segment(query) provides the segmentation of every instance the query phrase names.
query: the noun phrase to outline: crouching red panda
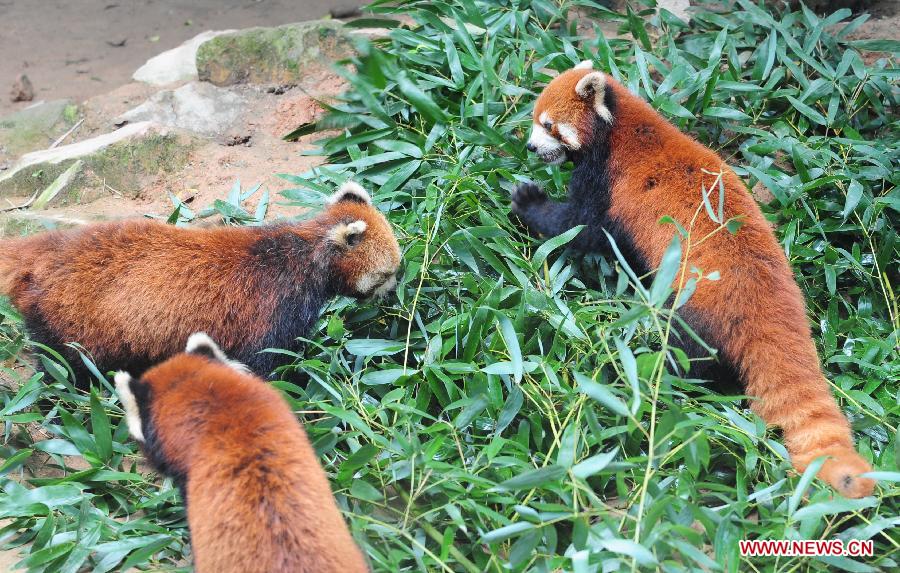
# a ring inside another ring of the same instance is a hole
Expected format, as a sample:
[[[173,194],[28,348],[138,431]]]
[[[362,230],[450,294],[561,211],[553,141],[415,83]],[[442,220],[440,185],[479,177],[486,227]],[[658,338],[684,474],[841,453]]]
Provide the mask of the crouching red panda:
[[[871,471],[870,464],[855,451],[850,426],[833,397],[822,372],[805,311],[804,299],[778,241],[744,184],[717,154],[678,130],[651,107],[620,84],[586,62],[553,78],[535,102],[533,127],[526,147],[546,162],[556,164],[570,158],[574,164],[566,202],[553,202],[535,184],[522,184],[512,193],[512,210],[533,233],[552,237],[580,224],[586,226],[571,244],[584,251],[608,250],[605,229],[641,275],[658,266],[674,231],[658,222],[667,214],[687,227],[702,204],[702,189],[714,189],[711,202],[718,201],[718,177],[724,185],[724,220],[739,217],[743,225],[737,233],[715,232],[720,225],[703,213],[693,222],[692,237],[710,237],[690,250],[686,267],[721,272],[719,282],[702,281],[679,314],[696,333],[719,350],[719,364],[712,376],[735,375],[754,399],[753,408],[765,422],[781,426],[794,467],[801,472],[818,456],[829,456],[818,475],[846,497],[863,497],[873,492],[874,481],[859,475]],[[696,357],[701,354],[699,346],[684,336],[683,349]],[[688,277],[678,276],[673,283],[675,289]]]
[[[255,573],[361,573],[368,570],[365,558],[353,540],[332,495],[328,480],[303,429],[278,392],[228,359],[208,336],[199,332],[189,338],[185,352],[147,370],[139,380],[120,370],[114,379],[130,433],[138,442],[151,463],[164,474],[173,477],[186,503],[195,569],[198,573]]]
[[[75,368],[81,363],[77,352],[63,345],[78,341],[104,371],[127,369],[136,374],[181,350],[179,341],[201,329],[214,337],[231,357],[246,364],[256,374],[267,376],[277,364],[275,354],[259,352],[267,348],[297,348],[296,338],[307,334],[327,301],[337,294],[363,298],[382,295],[394,288],[401,258],[397,240],[387,220],[372,204],[367,192],[351,181],[330,197],[324,212],[305,222],[254,227],[181,228],[152,221],[131,221],[101,224],[0,242],[0,294],[6,294],[23,315],[31,338],[61,352]]]

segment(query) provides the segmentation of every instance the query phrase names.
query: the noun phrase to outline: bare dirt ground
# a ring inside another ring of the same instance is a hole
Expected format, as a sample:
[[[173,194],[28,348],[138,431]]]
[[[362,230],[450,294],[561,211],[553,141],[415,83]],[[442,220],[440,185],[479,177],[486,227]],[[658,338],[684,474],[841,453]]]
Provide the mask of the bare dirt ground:
[[[900,39],[900,0],[881,0],[874,3],[865,11],[873,16],[848,37],[855,40],[868,39]],[[869,52],[862,55],[864,61],[870,64],[880,57],[887,57],[887,54]]]
[[[248,96],[250,109],[244,113],[244,119],[219,140],[202,143],[190,152],[183,168],[173,173],[162,171],[150,181],[136,198],[127,198],[112,191],[106,196],[85,205],[75,205],[42,211],[42,216],[58,216],[64,220],[85,213],[91,221],[148,215],[166,216],[174,209],[169,196],[170,192],[196,210],[209,206],[217,199],[222,199],[237,180],[245,190],[259,184],[272,193],[267,219],[298,214],[297,207],[283,207],[276,192],[296,186],[281,178],[277,174],[299,174],[321,164],[322,158],[301,154],[313,148],[313,142],[327,135],[323,133],[306,136],[295,142],[284,141],[282,137],[298,126],[319,117],[324,111],[304,89],[293,88],[278,94],[270,94],[265,87],[255,86],[234,87],[238,91],[256,92]],[[107,118],[114,117],[119,109],[125,109],[122,100],[135,104],[132,93],[142,91],[142,85],[132,83],[114,91],[88,100],[87,109]],[[336,96],[346,89],[344,81],[332,73],[324,72],[315,76],[316,97]],[[262,194],[258,193],[245,204],[252,209]]]
[[[0,116],[21,109],[30,102],[10,103],[8,95],[15,79],[21,73],[26,73],[34,86],[35,100],[67,98],[79,102],[114,89],[130,81],[131,74],[149,58],[171,48],[205,30],[218,30],[277,25],[327,17],[332,9],[344,10],[364,4],[364,0],[0,0]]]

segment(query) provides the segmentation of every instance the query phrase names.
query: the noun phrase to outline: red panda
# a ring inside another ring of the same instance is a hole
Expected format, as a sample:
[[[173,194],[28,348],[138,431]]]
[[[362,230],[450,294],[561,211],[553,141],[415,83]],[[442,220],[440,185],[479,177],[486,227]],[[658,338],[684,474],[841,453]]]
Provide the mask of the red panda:
[[[754,399],[752,407],[765,422],[780,426],[794,467],[801,472],[818,456],[829,456],[818,475],[846,497],[862,497],[872,493],[875,481],[859,475],[871,471],[871,465],[855,451],[850,426],[840,410],[822,372],[805,311],[805,303],[786,258],[769,225],[743,183],[717,154],[678,130],[641,99],[586,62],[553,78],[537,99],[527,149],[552,165],[570,158],[574,165],[566,202],[553,202],[534,183],[522,184],[512,192],[512,210],[532,232],[552,237],[580,224],[586,226],[571,244],[582,251],[607,250],[606,230],[641,275],[658,266],[673,234],[658,222],[667,215],[687,226],[702,203],[701,190],[715,187],[712,202],[718,201],[718,176],[724,185],[724,220],[739,216],[743,225],[736,234],[717,232],[690,250],[686,267],[720,272],[721,281],[701,281],[689,301],[677,312],[696,333],[719,350],[719,366],[709,379],[735,375]],[[714,232],[720,226],[704,213],[693,222],[692,235],[699,238]],[[701,354],[699,346],[685,338],[682,347],[695,358]],[[675,289],[688,278],[679,275],[672,284]]]
[[[275,573],[360,573],[368,571],[365,558],[352,538],[336,504],[326,476],[301,425],[278,392],[231,361],[207,335],[198,332],[189,338],[185,352],[147,370],[139,380],[120,370],[115,376],[116,390],[122,404],[130,434],[137,440],[150,462],[163,473],[174,478],[186,503],[195,569],[199,573]]]
[[[215,338],[229,354],[258,374],[266,377],[278,363],[276,354],[259,352],[267,348],[297,348],[296,338],[307,334],[327,301],[337,294],[363,298],[379,296],[394,289],[401,258],[397,240],[386,218],[372,205],[368,193],[351,181],[331,196],[324,211],[304,222],[253,227],[181,228],[153,221],[130,221],[101,224],[0,242],[0,294],[6,294],[23,315],[31,338],[61,352],[75,368],[81,363],[77,352],[64,346],[67,342],[79,342],[102,370],[128,369],[136,374],[179,351],[178,341],[201,329]]]

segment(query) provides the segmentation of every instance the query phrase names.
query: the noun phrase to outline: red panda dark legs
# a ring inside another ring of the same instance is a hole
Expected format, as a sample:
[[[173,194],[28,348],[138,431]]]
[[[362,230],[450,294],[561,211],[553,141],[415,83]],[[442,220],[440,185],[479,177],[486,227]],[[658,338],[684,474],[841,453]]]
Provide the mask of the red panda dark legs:
[[[577,225],[581,218],[577,212],[573,212],[568,203],[551,201],[545,192],[534,183],[523,183],[516,187],[511,196],[511,206],[513,211],[532,233],[549,237],[555,236]],[[581,248],[587,250],[588,245],[577,245]],[[587,232],[583,236],[588,237]]]
[[[322,573],[362,573],[368,570],[364,556],[354,542],[336,504],[327,479],[302,428],[278,392],[227,359],[217,345],[204,334],[194,334],[186,351],[148,370],[138,381],[121,371],[115,377],[117,391],[125,411],[127,426],[149,459],[162,473],[173,476],[185,496],[196,571],[200,573],[258,573],[281,572]]]

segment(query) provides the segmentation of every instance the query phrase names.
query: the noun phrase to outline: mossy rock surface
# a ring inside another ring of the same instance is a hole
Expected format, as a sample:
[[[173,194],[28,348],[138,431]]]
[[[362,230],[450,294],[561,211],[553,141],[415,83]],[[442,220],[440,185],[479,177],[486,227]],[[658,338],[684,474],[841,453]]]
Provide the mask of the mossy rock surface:
[[[0,118],[0,161],[8,160],[25,153],[46,148],[67,131],[77,122],[81,114],[78,106],[67,100],[55,100],[35,105],[15,113]]]
[[[0,183],[0,197],[13,197],[26,198],[45,189],[76,162],[81,160],[82,164],[66,186],[49,204],[54,206],[88,203],[101,196],[116,193],[126,198],[137,198],[150,178],[162,173],[178,172],[187,162],[191,151],[196,143],[192,138],[174,133],[150,132],[140,137],[116,143],[87,156],[69,159],[55,163],[41,163],[29,166]]]
[[[96,222],[100,219],[81,220],[52,215],[47,215],[40,211],[35,212],[25,210],[0,213],[0,238],[5,238],[30,235],[53,230],[63,230],[77,227],[87,222]]]
[[[319,20],[270,28],[252,28],[219,36],[202,44],[197,53],[197,64],[199,79],[220,86],[225,86],[243,83],[266,84],[301,84],[307,75],[330,67],[334,62],[349,57],[354,51],[352,38],[339,21]]]

